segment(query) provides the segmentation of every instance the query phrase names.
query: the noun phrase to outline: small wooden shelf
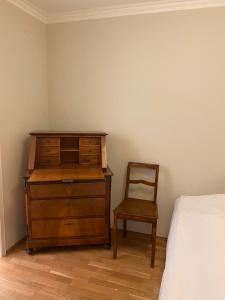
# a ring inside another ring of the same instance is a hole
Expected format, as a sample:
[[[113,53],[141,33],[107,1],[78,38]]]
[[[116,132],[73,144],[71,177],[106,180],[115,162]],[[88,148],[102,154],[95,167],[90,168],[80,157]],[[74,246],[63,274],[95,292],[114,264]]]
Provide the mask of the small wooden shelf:
[[[76,148],[61,148],[60,151],[63,152],[79,152],[80,150]]]

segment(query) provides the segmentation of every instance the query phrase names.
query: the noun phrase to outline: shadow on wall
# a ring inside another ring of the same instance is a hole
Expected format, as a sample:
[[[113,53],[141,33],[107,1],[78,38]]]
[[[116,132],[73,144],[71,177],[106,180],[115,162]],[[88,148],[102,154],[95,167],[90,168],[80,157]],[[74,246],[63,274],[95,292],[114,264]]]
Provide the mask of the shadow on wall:
[[[167,237],[168,235],[168,231],[170,226],[171,218],[173,210],[173,206],[175,199],[179,196],[174,196],[175,194],[175,188],[174,183],[172,179],[172,175],[168,167],[161,165],[160,168],[159,175],[158,196],[159,221],[158,224],[158,231],[157,231],[159,236]]]
[[[18,189],[22,190],[21,205],[21,214],[23,218],[24,222],[23,224],[24,230],[24,235],[26,235],[26,228],[25,217],[25,213],[24,194],[24,176],[28,166],[28,156],[30,145],[30,139],[28,135],[23,141],[23,146],[22,157],[20,165],[20,171],[21,177],[19,181],[18,182]]]
[[[24,195],[24,191],[23,178],[27,165],[28,158],[29,140],[28,136],[25,136],[22,140],[14,138],[11,145],[8,145],[8,147],[14,150],[9,152],[8,151],[6,159],[10,162],[8,165],[5,165],[5,169],[3,173],[5,177],[3,181],[4,183],[4,202],[5,218],[6,222],[5,226],[6,244],[6,248],[10,248],[15,242],[23,238],[26,234],[25,216]],[[6,183],[10,181],[10,185]],[[16,143],[17,147],[14,147]]]
[[[5,230],[4,213],[3,196],[3,190],[2,173],[2,169],[1,158],[2,160],[1,151],[1,144],[0,147],[0,257],[5,256],[6,254],[5,236]]]
[[[30,141],[29,137],[27,137],[22,141],[22,145],[21,158],[19,161],[19,165],[18,176],[17,181],[16,181],[14,186],[13,187],[12,193],[13,199],[17,199],[18,202],[19,200],[20,206],[21,219],[22,217],[24,221],[24,235],[25,233],[25,228],[26,230],[25,221],[25,215],[24,196],[24,185],[23,177],[25,174],[28,164],[28,156]]]
[[[149,151],[149,159],[143,158],[141,153],[139,151],[137,144],[126,138],[126,136],[118,135],[112,134],[114,133],[110,133],[107,139],[108,161],[109,165],[112,170],[114,174],[112,181],[112,195],[111,206],[112,214],[113,216],[113,210],[122,200],[124,196],[127,164],[130,160],[131,161],[150,163],[160,163],[160,161],[153,161],[151,158],[151,151]],[[169,171],[169,169],[162,165],[160,165],[158,195],[159,216],[158,229],[158,235],[163,236],[167,236],[172,212],[173,205],[170,204],[175,200],[173,196],[173,186],[172,177]],[[131,230],[146,233],[151,233],[151,225],[137,222],[129,221],[128,226],[128,230]],[[120,229],[123,222],[118,222]],[[111,215],[111,221],[113,219]]]

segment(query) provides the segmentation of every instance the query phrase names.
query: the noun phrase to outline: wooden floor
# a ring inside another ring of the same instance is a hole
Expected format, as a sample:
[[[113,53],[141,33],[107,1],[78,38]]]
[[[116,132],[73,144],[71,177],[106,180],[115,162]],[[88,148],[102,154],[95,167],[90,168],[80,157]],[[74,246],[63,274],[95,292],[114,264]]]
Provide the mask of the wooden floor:
[[[128,232],[128,237],[124,240],[119,233],[118,260],[112,260],[112,250],[107,250],[102,247],[81,247],[46,249],[41,251],[33,256],[27,255],[24,250],[24,242],[20,245],[11,253],[7,257],[0,259],[0,299],[27,300],[25,299],[40,300],[48,300],[52,299],[61,300],[70,299],[89,300],[93,299],[100,300],[131,300],[140,299],[157,300],[164,266],[166,241],[162,238],[157,239],[156,264],[154,269],[150,269],[150,249],[149,236]]]

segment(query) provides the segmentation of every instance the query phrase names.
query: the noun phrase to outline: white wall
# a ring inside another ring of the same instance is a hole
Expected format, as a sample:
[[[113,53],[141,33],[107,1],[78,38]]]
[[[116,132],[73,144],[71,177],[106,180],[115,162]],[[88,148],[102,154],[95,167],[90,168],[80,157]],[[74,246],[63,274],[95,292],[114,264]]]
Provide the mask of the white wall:
[[[158,162],[161,166],[159,192],[160,219],[158,234],[165,236],[168,230],[174,199],[182,194],[225,193],[225,141],[224,136],[225,116],[225,9],[223,8],[133,16],[50,25],[46,26],[4,0],[0,0],[0,140],[2,151],[3,193],[5,206],[6,244],[8,248],[24,235],[24,194],[22,186],[22,176],[27,164],[28,134],[29,130],[48,129],[48,82],[49,84],[49,108],[51,127],[56,130],[103,130],[109,133],[108,141],[109,163],[114,172],[112,198],[112,207],[116,206],[122,198],[126,163],[130,160],[149,162]],[[147,232],[151,229],[147,225],[139,226],[132,224],[131,229]],[[47,62],[49,74],[47,81]]]
[[[115,207],[121,199],[124,185],[124,174],[127,161],[157,162],[161,165],[159,191],[160,220],[158,234],[165,236],[168,230],[174,199],[183,194],[225,193],[225,140],[224,136],[225,120],[225,8],[220,8],[124,17],[49,25],[48,30],[49,94],[51,128],[62,130],[104,130],[109,133],[108,142],[109,159],[110,165],[115,174],[113,179],[112,206]],[[134,225],[133,229],[148,232],[148,224],[140,227]]]
[[[6,234],[6,247],[8,248],[24,236],[25,232],[24,203],[24,195],[22,177],[27,166],[28,134],[30,130],[39,129],[46,129],[48,125],[47,78],[47,64],[46,60],[47,56],[46,41],[46,26],[29,15],[4,0],[0,0],[0,142],[2,150],[3,193],[4,197]]]

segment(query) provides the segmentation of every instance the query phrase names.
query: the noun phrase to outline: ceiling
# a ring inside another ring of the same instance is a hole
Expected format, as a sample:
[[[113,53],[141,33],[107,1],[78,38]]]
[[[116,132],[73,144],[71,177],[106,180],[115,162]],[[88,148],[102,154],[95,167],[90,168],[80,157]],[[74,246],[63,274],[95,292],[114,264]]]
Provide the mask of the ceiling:
[[[105,18],[132,15],[155,13],[181,10],[205,8],[210,7],[225,7],[225,0],[6,0],[30,14],[36,18],[47,24],[84,20]]]
[[[156,2],[161,2],[158,0],[29,0],[29,2],[33,4],[47,13],[61,13],[78,10],[94,9],[98,9],[102,7],[110,7],[120,5],[127,5],[143,3]]]

